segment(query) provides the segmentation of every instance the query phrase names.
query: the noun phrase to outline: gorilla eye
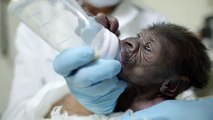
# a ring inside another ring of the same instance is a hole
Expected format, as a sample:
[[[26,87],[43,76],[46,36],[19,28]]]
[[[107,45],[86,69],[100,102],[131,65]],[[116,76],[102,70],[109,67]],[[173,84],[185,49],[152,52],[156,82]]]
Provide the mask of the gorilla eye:
[[[144,48],[147,52],[151,52],[152,51],[150,42],[146,43],[146,44]]]

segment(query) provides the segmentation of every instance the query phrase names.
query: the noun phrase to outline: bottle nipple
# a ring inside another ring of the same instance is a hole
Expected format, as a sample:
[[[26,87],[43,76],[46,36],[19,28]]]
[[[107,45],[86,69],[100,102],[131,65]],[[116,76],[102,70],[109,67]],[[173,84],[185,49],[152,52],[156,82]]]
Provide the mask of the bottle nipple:
[[[117,58],[119,59],[120,50],[118,49],[120,49],[119,45],[119,41],[116,35],[111,32],[107,29],[106,28],[104,34],[105,38],[102,49],[101,48],[100,54],[101,52],[101,57],[108,59],[117,59]]]
[[[96,60],[99,57],[106,59],[113,59],[118,58],[117,53],[118,55],[119,47],[119,41],[116,35],[111,32],[107,29],[105,28],[101,25],[95,22],[90,22],[92,23],[81,30],[81,38],[86,44],[91,46],[95,51],[96,55]]]

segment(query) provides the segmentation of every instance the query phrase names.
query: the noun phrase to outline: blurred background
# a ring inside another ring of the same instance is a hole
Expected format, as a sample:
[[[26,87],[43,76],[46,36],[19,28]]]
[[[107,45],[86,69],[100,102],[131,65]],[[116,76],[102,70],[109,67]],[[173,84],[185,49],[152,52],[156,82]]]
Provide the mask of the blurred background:
[[[179,24],[185,26],[198,35],[203,37],[206,41],[204,43],[208,45],[211,44],[213,45],[213,30],[212,32],[213,24],[213,18],[212,20],[213,12],[213,0],[134,0],[135,3],[143,6],[150,7],[155,10],[159,11],[168,18],[171,22]],[[8,3],[9,5],[10,0],[0,0],[0,115],[4,110],[7,104],[10,91],[11,84],[13,77],[13,63],[15,56],[14,40],[15,34],[16,29],[19,22],[16,18],[8,13],[7,9]],[[213,94],[212,88],[213,88],[212,82],[211,81],[209,88],[205,90],[196,93],[199,96],[204,96],[208,94]],[[210,50],[209,54],[212,59],[213,53],[210,46]],[[213,72],[212,75],[213,77]]]

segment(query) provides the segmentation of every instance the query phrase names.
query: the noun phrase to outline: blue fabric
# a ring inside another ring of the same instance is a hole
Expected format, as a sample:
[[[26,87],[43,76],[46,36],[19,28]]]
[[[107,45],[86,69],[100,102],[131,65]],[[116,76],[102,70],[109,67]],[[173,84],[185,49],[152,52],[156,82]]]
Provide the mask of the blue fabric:
[[[213,98],[207,98],[209,99],[195,100],[186,101],[182,100],[168,100],[161,103],[153,106],[147,109],[146,109],[132,113],[128,112],[122,115],[122,120],[213,120]]]
[[[59,54],[55,59],[53,65],[56,72],[64,77],[71,92],[82,105],[89,110],[95,113],[100,114],[106,114],[111,113],[114,109],[116,105],[117,99],[127,86],[127,83],[118,79],[116,76],[120,71],[121,69],[121,65],[118,61],[114,60],[108,60],[102,59],[94,60],[94,51],[89,47],[79,47],[81,48],[68,49]]]

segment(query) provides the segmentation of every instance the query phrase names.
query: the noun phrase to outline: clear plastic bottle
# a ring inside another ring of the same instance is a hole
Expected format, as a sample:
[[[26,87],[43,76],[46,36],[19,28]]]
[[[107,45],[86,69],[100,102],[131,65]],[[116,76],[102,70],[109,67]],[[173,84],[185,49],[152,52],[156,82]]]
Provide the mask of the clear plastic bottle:
[[[84,45],[88,45],[92,47],[95,51],[97,56],[101,56],[103,58],[108,58],[112,59],[116,57],[118,53],[119,49],[119,43],[118,39],[115,34],[112,33],[99,24],[93,19],[87,15],[76,1],[77,0],[12,0],[9,6],[9,10],[13,13],[24,23],[28,26],[36,33],[46,41],[46,42],[59,51],[61,51],[67,48],[71,48],[78,47]]]

